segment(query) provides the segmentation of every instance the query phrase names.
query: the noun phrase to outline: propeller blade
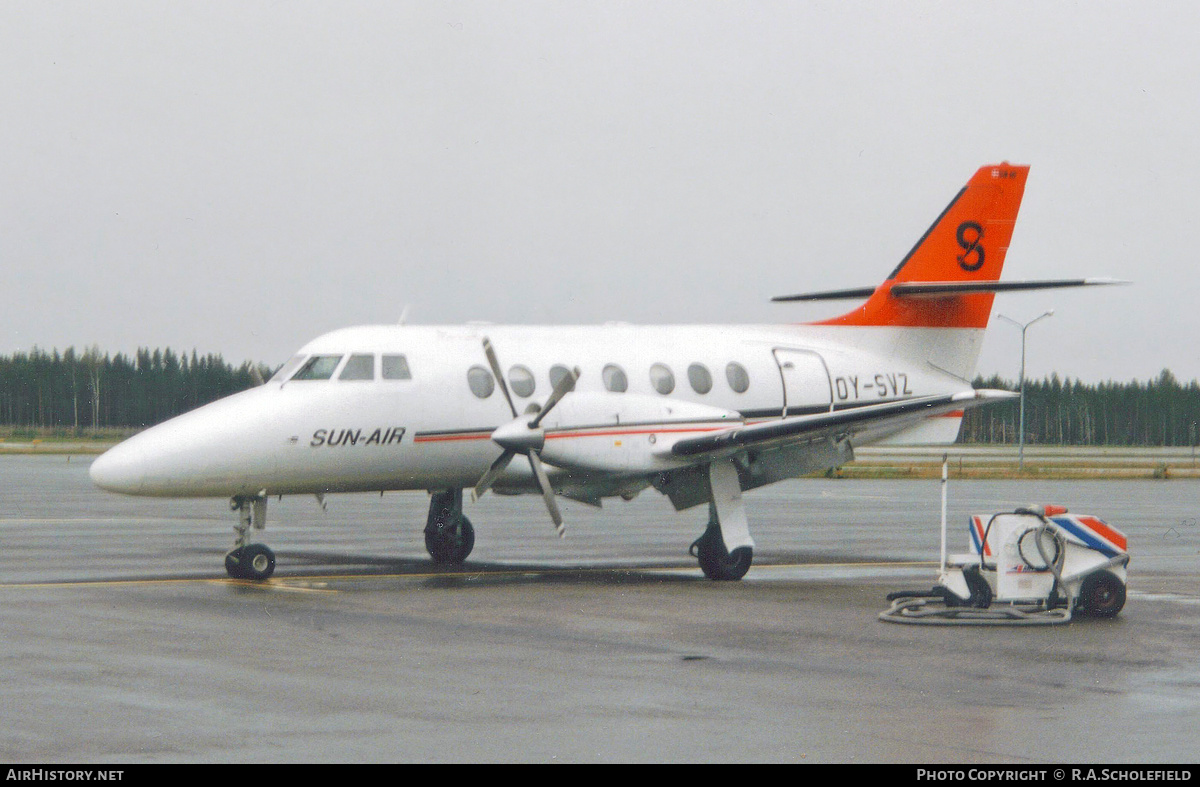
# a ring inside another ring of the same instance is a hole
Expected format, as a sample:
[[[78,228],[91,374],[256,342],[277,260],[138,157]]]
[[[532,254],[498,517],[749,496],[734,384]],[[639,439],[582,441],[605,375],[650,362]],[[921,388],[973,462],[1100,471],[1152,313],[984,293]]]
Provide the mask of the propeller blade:
[[[506,468],[515,455],[514,451],[506,449],[496,461],[492,464],[488,470],[476,485],[472,492],[472,502],[477,501],[492,485],[495,481]]]
[[[528,456],[533,472],[547,508],[560,537],[566,535],[562,517],[556,502],[553,488],[533,444],[525,445],[520,440],[519,450]],[[577,367],[567,372],[554,388],[545,405],[531,422],[523,428],[533,433],[547,413],[568,393],[573,391],[581,371]],[[492,465],[476,485],[472,493],[472,500],[478,500],[504,471],[518,451],[513,448],[506,447],[503,453]],[[514,419],[519,418],[518,413],[509,391],[495,351],[488,337],[483,337],[482,342],[483,350],[499,387],[509,407]],[[502,446],[507,443],[493,436]]]
[[[483,348],[491,369],[506,400],[514,419],[519,415],[511,397],[493,347],[489,339],[485,336],[482,341]]]
[[[565,536],[565,530],[562,517],[556,502],[554,492],[542,463],[536,452],[530,451],[528,455],[535,477],[542,492],[546,505],[560,538]]]
[[[532,429],[536,429],[542,420],[559,401],[568,393],[574,390],[577,381],[580,375],[580,369],[576,367],[570,371],[561,379],[552,392],[545,405],[528,426]]]

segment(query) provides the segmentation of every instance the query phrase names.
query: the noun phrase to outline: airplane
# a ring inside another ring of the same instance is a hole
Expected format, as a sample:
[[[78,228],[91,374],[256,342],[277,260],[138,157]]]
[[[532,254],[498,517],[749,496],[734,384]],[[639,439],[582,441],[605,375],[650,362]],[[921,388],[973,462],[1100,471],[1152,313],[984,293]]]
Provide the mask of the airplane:
[[[883,282],[876,287],[784,296],[777,301],[865,298],[864,303],[840,317],[804,324],[734,325],[423,326],[373,325],[335,330],[309,342],[262,384],[153,426],[106,451],[91,464],[90,477],[102,489],[129,495],[228,498],[237,518],[235,544],[225,557],[226,571],[236,579],[265,581],[275,570],[275,554],[255,537],[265,526],[270,496],[421,490],[432,495],[424,531],[427,551],[436,564],[461,564],[473,551],[474,528],[464,509],[464,489],[473,500],[484,494],[540,494],[560,536],[565,531],[557,496],[596,506],[609,497],[629,500],[650,487],[668,497],[677,511],[708,504],[709,524],[689,549],[707,578],[739,581],[752,566],[753,548],[743,492],[851,462],[856,447],[874,443],[941,444],[955,441],[964,410],[1017,396],[1009,391],[975,390],[970,384],[996,292],[1113,283],[1105,279],[999,282],[1030,167],[1005,162],[980,168]]]

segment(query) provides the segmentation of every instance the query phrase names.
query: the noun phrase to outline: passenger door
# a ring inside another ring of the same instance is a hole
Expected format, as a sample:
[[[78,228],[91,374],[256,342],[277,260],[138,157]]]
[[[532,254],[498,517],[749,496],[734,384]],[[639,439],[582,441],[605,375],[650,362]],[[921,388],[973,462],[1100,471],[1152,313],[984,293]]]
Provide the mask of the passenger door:
[[[781,375],[783,394],[783,417],[819,412],[827,412],[833,410],[833,396],[830,376],[823,358],[813,351],[784,348],[774,348],[773,353]]]

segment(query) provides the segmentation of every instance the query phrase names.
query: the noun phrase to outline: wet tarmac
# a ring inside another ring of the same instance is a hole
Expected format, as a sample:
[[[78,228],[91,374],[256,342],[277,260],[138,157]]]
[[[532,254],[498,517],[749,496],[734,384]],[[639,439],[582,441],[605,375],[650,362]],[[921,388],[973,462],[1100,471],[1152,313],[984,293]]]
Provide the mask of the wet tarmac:
[[[144,500],[110,495],[90,487],[86,457],[0,455],[0,760],[19,762],[244,762],[683,761],[1041,763],[1194,761],[1200,737],[1200,481],[963,481],[950,483],[951,549],[965,549],[967,516],[1048,501],[1100,516],[1130,536],[1129,599],[1120,617],[1038,629],[916,628],[879,622],[887,591],[932,584],[938,547],[939,486],[936,481],[800,480],[746,494],[756,563],[742,583],[707,582],[686,551],[707,517],[702,508],[678,514],[654,492],[598,510],[563,501],[568,537],[560,541],[538,499],[488,497],[466,509],[477,530],[475,552],[459,570],[437,571],[425,555],[421,533],[428,499],[423,493],[329,496],[326,511],[312,498],[272,499],[264,539],[279,555],[276,576],[262,586],[227,579],[221,559],[232,542],[233,517],[223,500]]]

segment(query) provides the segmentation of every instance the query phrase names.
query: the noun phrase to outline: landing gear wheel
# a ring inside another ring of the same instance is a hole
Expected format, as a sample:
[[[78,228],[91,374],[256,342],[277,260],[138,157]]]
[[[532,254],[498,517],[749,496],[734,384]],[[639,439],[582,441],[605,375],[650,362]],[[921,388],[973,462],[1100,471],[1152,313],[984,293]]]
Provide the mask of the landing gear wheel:
[[[705,576],[715,581],[736,581],[742,579],[748,571],[752,563],[753,551],[750,547],[735,548],[731,554],[726,549],[719,530],[713,528],[706,531],[704,535],[693,544],[690,551],[692,555],[696,557]]]
[[[1116,575],[1108,571],[1098,571],[1085,578],[1081,585],[1076,607],[1078,613],[1093,617],[1108,618],[1116,616],[1123,608],[1126,598],[1126,586]]]
[[[425,542],[427,550],[436,564],[461,564],[472,551],[475,539],[474,529],[469,519],[465,515],[458,518],[457,528],[450,522],[436,521],[425,529]]]
[[[227,572],[232,578],[260,581],[265,580],[271,576],[275,568],[276,559],[272,550],[264,544],[250,544],[230,551],[225,558],[225,564]]]
[[[226,554],[225,559],[225,567],[228,574],[231,578],[239,579],[244,578],[243,573],[242,558],[243,548],[235,548]]]

